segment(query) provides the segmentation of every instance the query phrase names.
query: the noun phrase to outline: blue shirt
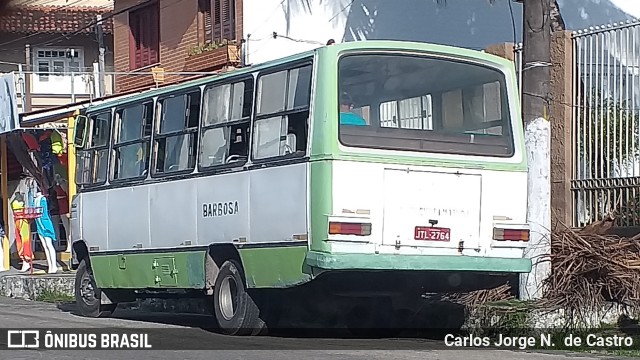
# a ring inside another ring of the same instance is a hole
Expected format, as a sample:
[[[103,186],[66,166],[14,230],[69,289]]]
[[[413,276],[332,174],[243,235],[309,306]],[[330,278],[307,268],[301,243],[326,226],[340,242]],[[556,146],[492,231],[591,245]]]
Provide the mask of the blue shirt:
[[[350,112],[341,112],[340,115],[340,124],[343,125],[354,125],[361,126],[365,125],[366,127],[366,120],[354,113]]]

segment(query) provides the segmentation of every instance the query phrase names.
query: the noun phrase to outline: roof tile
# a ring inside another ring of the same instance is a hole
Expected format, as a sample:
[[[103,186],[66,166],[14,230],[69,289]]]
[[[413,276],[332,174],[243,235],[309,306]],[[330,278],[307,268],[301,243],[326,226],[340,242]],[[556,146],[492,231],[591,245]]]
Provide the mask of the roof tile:
[[[28,7],[30,8],[9,9],[0,14],[0,31],[6,32],[27,33],[71,33],[75,32],[84,33],[90,33],[95,31],[95,26],[93,26],[97,15],[109,13],[112,9],[108,8],[82,7],[68,7],[61,9],[57,7]],[[113,25],[110,18],[103,21],[103,33],[112,33],[113,29]]]

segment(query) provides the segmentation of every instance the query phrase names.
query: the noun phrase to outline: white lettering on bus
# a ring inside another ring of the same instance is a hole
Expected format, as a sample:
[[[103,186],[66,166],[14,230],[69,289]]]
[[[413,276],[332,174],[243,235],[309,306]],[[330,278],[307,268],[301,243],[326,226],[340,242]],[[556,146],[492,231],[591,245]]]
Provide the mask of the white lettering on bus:
[[[228,202],[208,203],[204,203],[202,207],[203,213],[203,217],[215,217],[235,215],[239,213],[239,205],[237,201],[230,201]]]

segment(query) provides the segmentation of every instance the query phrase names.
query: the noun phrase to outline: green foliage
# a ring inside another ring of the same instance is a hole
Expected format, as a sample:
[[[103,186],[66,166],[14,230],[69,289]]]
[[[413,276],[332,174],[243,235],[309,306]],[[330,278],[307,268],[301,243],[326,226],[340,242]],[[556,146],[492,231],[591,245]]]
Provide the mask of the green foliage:
[[[51,290],[45,289],[36,297],[35,301],[54,303],[69,303],[75,301],[75,297],[59,291],[55,290]]]
[[[640,114],[630,109],[628,100],[616,100],[612,96],[603,94],[601,90],[595,88],[583,104],[583,109],[579,112],[587,119],[578,120],[580,125],[576,130],[577,140],[579,144],[580,158],[589,162],[584,178],[610,178],[615,176],[615,165],[624,166],[632,161],[638,154],[638,149],[633,146],[637,141]]]
[[[224,39],[220,41],[211,42],[193,47],[188,50],[188,56],[192,56],[201,54],[210,51],[212,51],[230,44],[236,44],[236,41],[232,40]]]

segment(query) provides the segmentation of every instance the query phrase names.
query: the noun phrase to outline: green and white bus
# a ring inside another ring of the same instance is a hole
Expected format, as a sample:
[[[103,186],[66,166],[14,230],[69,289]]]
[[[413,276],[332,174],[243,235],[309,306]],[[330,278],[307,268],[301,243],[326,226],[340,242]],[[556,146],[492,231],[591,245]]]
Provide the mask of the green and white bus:
[[[314,308],[321,316],[349,317],[348,326],[388,326],[398,313],[416,311],[426,293],[461,292],[498,286],[511,276],[531,272],[531,261],[522,255],[530,237],[527,222],[527,166],[516,76],[512,62],[479,51],[422,43],[387,41],[364,41],[328,46],[274,61],[136,94],[90,107],[76,121],[77,194],[71,202],[73,269],[77,269],[76,298],[82,315],[94,317],[110,315],[117,303],[148,296],[205,296],[210,298],[218,327],[228,334],[247,334],[277,318],[277,309]]]

